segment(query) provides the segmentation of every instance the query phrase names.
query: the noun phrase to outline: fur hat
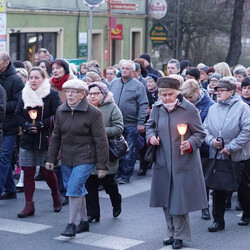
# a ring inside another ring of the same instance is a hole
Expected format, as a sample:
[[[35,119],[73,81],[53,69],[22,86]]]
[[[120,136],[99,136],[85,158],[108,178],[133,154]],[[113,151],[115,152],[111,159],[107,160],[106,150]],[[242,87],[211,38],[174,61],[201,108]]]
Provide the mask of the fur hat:
[[[88,86],[89,90],[93,87],[98,87],[100,91],[101,91],[105,98],[108,94],[109,92],[109,91],[107,87],[104,83],[100,82],[94,82],[92,83]]]
[[[139,57],[142,58],[146,60],[150,63],[151,61],[150,55],[146,53],[143,54]]]
[[[219,80],[218,83],[214,89],[217,90],[215,89],[222,88],[226,88],[228,90],[233,90],[235,91],[237,86],[235,86],[237,85],[228,79],[225,79],[223,78]]]
[[[87,85],[84,81],[77,79],[71,79],[73,80],[69,80],[64,83],[62,87],[64,89],[68,88],[71,89],[75,89],[84,90],[84,91],[88,90],[88,86]]]
[[[158,88],[170,88],[174,89],[179,90],[180,86],[180,81],[174,78],[167,76],[163,77],[158,78],[157,82]]]
[[[215,71],[214,67],[208,67],[207,72],[206,70],[206,74],[212,73],[216,72]]]

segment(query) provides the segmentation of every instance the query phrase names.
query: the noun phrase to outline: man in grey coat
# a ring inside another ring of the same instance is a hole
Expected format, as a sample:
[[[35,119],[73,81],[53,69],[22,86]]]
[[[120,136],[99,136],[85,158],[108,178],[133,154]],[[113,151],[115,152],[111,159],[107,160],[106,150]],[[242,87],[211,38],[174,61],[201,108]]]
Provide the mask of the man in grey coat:
[[[133,72],[135,69],[134,61],[126,60],[121,64],[121,77],[113,81],[110,90],[113,94],[114,99],[116,103],[120,109],[122,113],[124,122],[124,132],[123,134],[128,143],[129,149],[129,153],[124,157],[120,160],[119,165],[117,176],[120,184],[124,184],[129,183],[130,178],[133,173],[137,155],[135,151],[135,146],[137,138],[137,133],[144,133],[144,124],[146,117],[147,113],[148,101],[146,91],[142,83],[137,80],[133,78]]]
[[[188,213],[192,211],[200,210],[207,207],[207,203],[204,179],[201,164],[199,149],[205,138],[205,133],[203,129],[199,114],[195,107],[182,96],[179,91],[180,83],[177,79],[170,77],[162,77],[157,80],[159,95],[161,100],[156,102],[153,107],[147,125],[147,141],[152,145],[156,145],[156,159],[153,165],[150,207],[162,207],[164,212],[168,228],[167,233],[168,238],[162,242],[165,245],[172,245],[173,249],[178,249],[182,247],[182,240],[190,240],[191,236]],[[177,124],[187,124],[187,129],[182,143],[181,138],[177,128]],[[156,126],[158,129],[158,136],[156,136]]]

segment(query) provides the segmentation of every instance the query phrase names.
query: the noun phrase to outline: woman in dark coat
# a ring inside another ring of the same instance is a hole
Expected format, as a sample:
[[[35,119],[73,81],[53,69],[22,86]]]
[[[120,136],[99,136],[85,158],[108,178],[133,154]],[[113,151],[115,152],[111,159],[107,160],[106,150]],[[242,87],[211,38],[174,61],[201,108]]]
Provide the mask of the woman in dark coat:
[[[17,216],[21,218],[34,215],[35,209],[33,200],[33,196],[35,188],[34,176],[36,171],[36,166],[41,166],[43,176],[51,190],[52,194],[54,210],[55,212],[59,212],[62,206],[59,192],[58,191],[56,174],[44,168],[44,163],[47,155],[48,143],[48,139],[50,127],[50,118],[55,115],[57,108],[61,103],[58,93],[51,89],[49,82],[42,68],[35,67],[30,70],[29,81],[24,88],[22,92],[22,95],[19,99],[15,114],[19,124],[22,128],[23,133],[20,140],[19,163],[24,171],[24,189],[26,204],[23,210]],[[36,117],[32,117],[31,112],[36,113]]]
[[[103,178],[107,173],[108,154],[109,152],[108,143],[101,111],[89,103],[86,96],[87,84],[81,80],[74,79],[66,82],[63,86],[66,96],[67,101],[58,108],[56,115],[55,126],[51,140],[51,143],[49,148],[47,161],[45,165],[47,169],[53,170],[60,147],[61,149],[61,167],[64,185],[67,191],[66,195],[69,197],[69,217],[67,226],[61,235],[71,237],[78,233],[89,231],[89,224],[87,220],[87,214],[85,196],[87,192],[85,184],[95,165],[98,173],[98,178]],[[79,212],[81,220],[80,223],[76,228],[75,221]]]
[[[99,204],[98,187],[100,183],[105,191],[109,195],[113,208],[113,217],[118,217],[121,212],[121,206],[122,198],[119,192],[117,183],[114,178],[117,172],[118,168],[118,159],[116,160],[108,162],[108,172],[106,176],[99,180],[95,169],[88,179],[86,183],[86,187],[88,191],[88,195],[86,197],[87,208],[88,214],[88,221],[90,222],[94,220],[99,221],[100,215],[100,208]],[[120,110],[113,100],[112,93],[108,91],[107,86],[99,82],[93,82],[89,87],[89,92],[88,97],[91,104],[99,108],[103,115],[107,137],[113,138],[123,133],[123,118]]]
[[[162,242],[165,245],[172,245],[173,249],[178,249],[182,247],[182,241],[191,239],[188,213],[194,211],[202,209],[207,207],[206,193],[199,152],[199,148],[204,140],[205,135],[199,114],[195,107],[182,96],[179,91],[180,83],[178,80],[171,77],[162,77],[157,81],[160,100],[155,103],[151,112],[147,125],[147,141],[152,145],[156,145],[156,159],[153,165],[152,182],[150,204],[151,207],[162,207],[164,212],[168,228],[167,233],[168,238]],[[181,137],[178,132],[177,127],[178,124],[187,124],[187,130],[184,136],[184,140],[181,144]],[[156,124],[158,124],[158,136],[156,137],[155,132]],[[184,152],[182,156],[180,150]]]

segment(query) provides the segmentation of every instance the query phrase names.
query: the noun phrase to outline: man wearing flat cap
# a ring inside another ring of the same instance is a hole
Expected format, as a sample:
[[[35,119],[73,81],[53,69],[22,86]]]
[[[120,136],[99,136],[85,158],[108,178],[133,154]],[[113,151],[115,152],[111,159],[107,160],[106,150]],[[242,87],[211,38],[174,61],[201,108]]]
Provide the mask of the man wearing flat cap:
[[[194,105],[187,101],[180,93],[180,81],[170,76],[157,79],[159,97],[162,99],[154,103],[146,128],[147,143],[156,146],[156,158],[153,166],[150,205],[152,207],[162,207],[164,212],[167,224],[167,233],[168,238],[163,241],[163,245],[172,245],[173,249],[180,249],[182,246],[182,240],[191,240],[191,233],[189,223],[189,212],[207,208],[207,204],[205,186],[200,159],[199,148],[204,140],[205,136],[200,117],[198,112]],[[183,127],[187,127],[183,142],[177,128],[183,123]]]

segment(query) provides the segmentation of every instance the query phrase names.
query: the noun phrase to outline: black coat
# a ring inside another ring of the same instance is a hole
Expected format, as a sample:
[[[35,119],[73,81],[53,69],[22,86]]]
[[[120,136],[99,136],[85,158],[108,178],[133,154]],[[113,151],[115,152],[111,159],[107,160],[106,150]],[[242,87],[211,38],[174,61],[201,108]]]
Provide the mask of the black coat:
[[[18,100],[24,85],[22,81],[18,75],[17,76],[16,71],[12,63],[10,62],[6,70],[5,71],[0,73],[0,83],[5,90],[7,98],[6,105],[6,115],[3,124],[3,131],[4,135],[15,135],[19,132],[19,127],[14,115]]]
[[[57,109],[61,102],[59,95],[57,91],[51,89],[50,94],[43,98],[44,107],[40,107],[30,108],[24,109],[24,103],[21,95],[16,109],[15,115],[19,125],[24,129],[25,129],[27,122],[32,124],[32,120],[29,115],[29,110],[37,110],[37,117],[36,122],[42,121],[44,127],[36,134],[29,134],[23,131],[20,142],[20,147],[25,149],[32,150],[39,150],[37,149],[48,150],[48,137],[50,132],[51,126],[51,117],[55,115]]]

